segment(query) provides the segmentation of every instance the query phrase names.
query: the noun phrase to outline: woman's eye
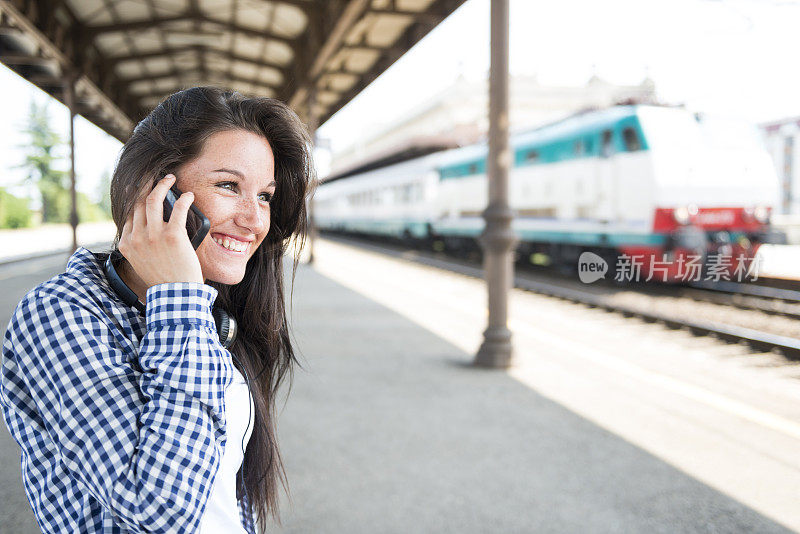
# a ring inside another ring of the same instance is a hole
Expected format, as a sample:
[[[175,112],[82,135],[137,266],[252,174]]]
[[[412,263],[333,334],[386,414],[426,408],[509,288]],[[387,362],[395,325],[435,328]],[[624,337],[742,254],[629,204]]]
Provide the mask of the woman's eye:
[[[216,184],[216,186],[225,189],[232,191],[236,191],[238,187],[238,183],[234,182],[221,182]],[[265,202],[270,202],[275,194],[264,192],[258,195],[260,199]]]

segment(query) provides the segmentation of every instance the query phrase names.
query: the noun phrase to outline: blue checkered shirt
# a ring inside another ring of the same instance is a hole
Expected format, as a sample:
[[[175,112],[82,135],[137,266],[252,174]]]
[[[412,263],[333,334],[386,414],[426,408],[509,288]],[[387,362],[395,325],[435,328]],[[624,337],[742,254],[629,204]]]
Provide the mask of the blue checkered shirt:
[[[0,400],[8,430],[21,448],[21,470],[26,493],[43,533],[193,533],[198,528],[223,456],[226,434],[224,390],[233,380],[232,355],[220,345],[211,309],[218,292],[208,285],[197,283],[172,283],[153,286],[147,290],[145,318],[118,298],[107,282],[98,256],[80,247],[68,261],[66,272],[34,288],[19,302],[4,337]],[[239,514],[246,532],[255,533],[252,517],[244,517],[244,502],[239,501]]]

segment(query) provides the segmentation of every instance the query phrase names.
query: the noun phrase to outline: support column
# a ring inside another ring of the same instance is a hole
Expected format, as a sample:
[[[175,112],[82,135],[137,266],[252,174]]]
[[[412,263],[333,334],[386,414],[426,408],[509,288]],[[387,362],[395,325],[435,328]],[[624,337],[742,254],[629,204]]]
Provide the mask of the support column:
[[[317,141],[317,131],[319,119],[316,104],[316,85],[314,85],[309,92],[308,100],[307,104],[308,108],[308,127],[312,142],[312,146],[316,149]],[[308,221],[308,243],[309,251],[307,263],[310,265],[314,263],[314,246],[317,236],[317,230],[314,218],[313,199],[308,199],[307,211]],[[318,183],[309,184],[314,190]]]
[[[489,150],[487,162],[489,203],[482,215],[485,221],[485,228],[479,240],[484,251],[484,270],[488,294],[488,326],[484,332],[484,340],[473,362],[476,366],[495,368],[507,368],[512,364],[513,348],[511,341],[511,332],[508,327],[508,294],[513,278],[512,251],[518,241],[511,228],[513,214],[508,202],[508,173],[512,158],[509,147],[508,84],[508,58],[509,0],[491,0],[491,56],[489,99]]]
[[[66,74],[64,81],[64,91],[66,104],[69,110],[70,124],[69,140],[70,152],[70,183],[71,203],[70,222],[72,229],[72,253],[78,248],[77,235],[77,228],[79,221],[77,210],[77,197],[76,186],[75,163],[74,127],[75,109],[75,96],[74,92],[75,78],[70,74]]]

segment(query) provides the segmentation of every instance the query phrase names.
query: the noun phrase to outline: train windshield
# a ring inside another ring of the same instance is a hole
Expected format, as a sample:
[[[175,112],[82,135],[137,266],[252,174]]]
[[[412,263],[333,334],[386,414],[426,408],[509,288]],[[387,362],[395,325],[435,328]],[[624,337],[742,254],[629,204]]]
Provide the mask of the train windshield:
[[[717,148],[752,148],[761,146],[763,142],[761,135],[755,125],[742,120],[723,117],[702,115],[697,119],[708,144]]]
[[[734,149],[757,148],[762,145],[761,138],[755,126],[742,120],[716,116],[696,115],[683,109],[667,108],[650,108],[644,107],[639,110],[640,119],[650,146],[657,149],[698,150],[704,148]]]
[[[662,150],[669,149],[684,150],[697,148],[704,144],[705,140],[699,124],[695,119],[693,115],[685,111],[667,108],[654,108],[642,107],[638,112],[641,124],[650,147]]]

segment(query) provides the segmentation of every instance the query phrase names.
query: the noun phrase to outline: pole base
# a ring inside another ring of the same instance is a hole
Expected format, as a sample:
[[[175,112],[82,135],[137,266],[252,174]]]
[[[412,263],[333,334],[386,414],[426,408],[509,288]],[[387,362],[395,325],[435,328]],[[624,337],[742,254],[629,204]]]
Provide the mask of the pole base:
[[[484,333],[484,341],[479,349],[473,362],[474,366],[479,367],[501,369],[509,368],[513,362],[513,347],[511,341],[511,332],[508,328],[502,327],[489,327]]]

